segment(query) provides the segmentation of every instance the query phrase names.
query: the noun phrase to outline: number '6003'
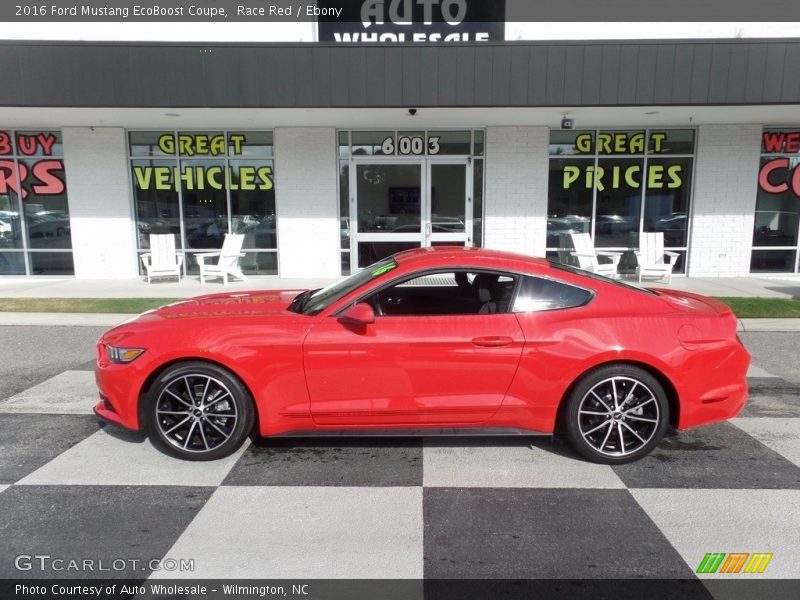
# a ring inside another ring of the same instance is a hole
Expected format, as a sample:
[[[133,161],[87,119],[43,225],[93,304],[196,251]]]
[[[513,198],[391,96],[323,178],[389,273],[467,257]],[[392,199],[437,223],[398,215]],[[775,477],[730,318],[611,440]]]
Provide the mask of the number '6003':
[[[391,155],[395,154],[404,155],[421,155],[425,154],[425,142],[423,136],[399,136],[396,146],[394,136],[389,136],[383,142],[381,148],[383,154]],[[439,137],[428,137],[428,144],[427,153],[433,155],[438,154],[440,148],[439,141]]]

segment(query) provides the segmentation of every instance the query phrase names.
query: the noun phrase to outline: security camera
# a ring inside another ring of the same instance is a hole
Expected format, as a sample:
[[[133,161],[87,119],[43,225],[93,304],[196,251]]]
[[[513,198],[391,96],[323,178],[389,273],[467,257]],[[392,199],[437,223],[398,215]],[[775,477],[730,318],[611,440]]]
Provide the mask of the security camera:
[[[561,129],[568,130],[569,130],[573,129],[574,125],[574,120],[570,118],[564,117],[563,117],[561,121]]]
[[[415,108],[409,108],[408,110],[408,114],[413,117],[414,116],[417,114],[417,109]]]

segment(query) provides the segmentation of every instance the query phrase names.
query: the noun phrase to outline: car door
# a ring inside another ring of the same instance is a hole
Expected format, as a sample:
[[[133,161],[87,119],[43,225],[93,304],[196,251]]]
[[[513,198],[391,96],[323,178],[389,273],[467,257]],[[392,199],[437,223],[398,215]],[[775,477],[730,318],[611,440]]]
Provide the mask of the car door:
[[[479,274],[471,273],[469,281],[452,271],[432,273],[404,280],[362,299],[378,309],[374,324],[354,325],[343,322],[335,315],[325,318],[313,327],[304,344],[304,360],[312,417],[317,424],[327,426],[411,426],[440,425],[455,426],[480,423],[490,418],[500,406],[518,366],[524,342],[522,331],[514,315],[508,312],[508,297],[516,284],[516,277],[504,275],[505,292],[497,292],[494,301],[481,298],[474,286]]]

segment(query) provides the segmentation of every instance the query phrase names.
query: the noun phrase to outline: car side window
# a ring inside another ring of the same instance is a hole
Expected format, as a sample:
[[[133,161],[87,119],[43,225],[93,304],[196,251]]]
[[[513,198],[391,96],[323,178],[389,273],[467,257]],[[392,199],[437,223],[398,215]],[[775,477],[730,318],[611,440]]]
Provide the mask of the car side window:
[[[586,304],[591,300],[593,295],[590,291],[571,285],[540,277],[530,276],[523,276],[520,284],[520,288],[514,301],[512,312],[534,312],[578,307]]]
[[[371,304],[377,316],[470,315],[508,313],[518,276],[504,273],[469,270],[450,270],[430,273],[401,281],[370,296],[363,301]]]

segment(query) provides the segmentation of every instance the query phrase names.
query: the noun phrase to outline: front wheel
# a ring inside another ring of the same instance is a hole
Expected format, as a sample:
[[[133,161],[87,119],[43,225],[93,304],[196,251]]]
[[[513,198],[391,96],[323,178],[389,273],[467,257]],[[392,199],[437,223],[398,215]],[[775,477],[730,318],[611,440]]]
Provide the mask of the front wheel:
[[[630,365],[610,365],[592,371],[579,381],[568,397],[564,424],[567,439],[574,450],[593,462],[612,465],[632,462],[648,454],[662,439],[669,422],[669,408],[665,391],[656,378],[643,369]]]
[[[188,362],[174,365],[163,372],[154,383],[149,398],[148,414],[149,432],[152,440],[169,454],[183,459],[198,461],[219,459],[231,454],[239,448],[253,427],[254,411],[251,397],[244,385],[228,371],[216,365],[200,362]]]

